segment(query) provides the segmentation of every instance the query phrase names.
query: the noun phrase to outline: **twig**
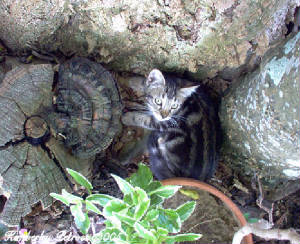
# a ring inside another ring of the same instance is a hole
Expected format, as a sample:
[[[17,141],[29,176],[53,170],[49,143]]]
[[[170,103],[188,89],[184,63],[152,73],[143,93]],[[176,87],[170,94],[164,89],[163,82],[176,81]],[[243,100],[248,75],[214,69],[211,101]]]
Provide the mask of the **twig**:
[[[32,55],[34,55],[34,56],[43,60],[52,61],[56,61],[54,57],[38,53],[37,51],[33,50],[32,51]]]
[[[259,227],[256,226],[257,223],[253,224],[248,224],[235,233],[233,239],[232,244],[240,244],[244,236],[245,236],[251,233],[262,238],[266,240],[274,239],[281,240],[289,240],[291,244],[299,244],[300,242],[300,235],[293,229],[281,230],[283,229],[266,229]]]
[[[270,203],[269,201],[264,200],[263,189],[258,175],[254,174],[258,185],[259,196],[256,202],[259,207],[267,212],[269,216],[269,221],[261,219],[256,223],[249,223],[234,234],[232,244],[240,244],[243,238],[247,235],[251,233],[262,238],[266,240],[274,239],[281,240],[289,240],[291,244],[300,244],[300,235],[293,229],[281,230],[283,229],[270,229],[274,226],[273,219],[273,215],[272,217],[273,212],[274,202]],[[271,204],[271,206],[266,206],[266,204],[269,205]],[[257,189],[256,186],[253,187]]]
[[[268,213],[269,219],[269,223],[272,227],[274,225],[273,220],[273,216],[274,202],[270,203],[269,201],[265,200],[264,201],[264,196],[262,186],[258,175],[256,174],[255,173],[255,178],[256,178],[259,190],[259,196],[257,200],[256,199],[256,204],[262,209]],[[267,206],[265,205],[270,205],[271,203],[271,206]]]
[[[196,228],[200,225],[207,224],[205,223],[210,223],[216,221],[222,221],[221,218],[212,218],[214,219],[209,219],[202,222],[200,222],[193,226],[184,232],[187,233],[192,232],[192,230]],[[201,220],[203,219],[202,217]]]

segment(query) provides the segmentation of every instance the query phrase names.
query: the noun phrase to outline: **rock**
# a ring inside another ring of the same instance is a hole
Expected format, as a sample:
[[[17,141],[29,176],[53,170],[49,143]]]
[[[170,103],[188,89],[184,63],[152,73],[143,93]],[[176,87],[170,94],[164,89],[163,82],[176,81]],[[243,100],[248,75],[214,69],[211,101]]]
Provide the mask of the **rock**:
[[[0,39],[0,63],[4,61],[5,61],[5,55],[7,55],[8,54],[7,50],[1,41]]]
[[[2,70],[0,66],[0,85],[2,81],[5,75],[5,74]]]
[[[17,50],[19,51],[28,49],[36,43],[42,44],[45,40],[44,39],[52,38],[54,33],[62,24],[66,20],[63,18],[68,16],[63,13],[66,1],[44,2],[45,1],[34,2],[36,1],[17,2],[13,0],[6,0],[0,2],[0,18],[1,22],[0,33],[1,39],[6,46],[12,50]],[[8,25],[11,27],[7,29]]]
[[[0,237],[1,239],[8,230],[8,227],[1,223],[0,224]]]
[[[229,163],[241,174],[251,176],[256,172],[262,176],[263,181],[271,185],[277,185],[282,180],[300,179],[300,162],[299,158],[300,152],[300,123],[299,88],[300,66],[299,54],[300,44],[300,33],[290,37],[283,43],[267,52],[262,61],[258,69],[254,72],[245,76],[240,82],[230,88],[228,93],[223,99],[221,107],[220,116],[227,141],[224,151]]]
[[[121,87],[121,91],[123,88],[125,91],[125,92],[129,93],[127,97],[124,97],[123,95],[122,99],[130,98],[132,100],[137,100],[143,96],[145,95],[144,89],[144,85],[145,77],[139,76],[117,76],[117,80],[120,87]],[[132,88],[132,92],[128,90]]]
[[[287,31],[286,22],[294,21],[295,8],[300,5],[299,0],[267,0],[256,2],[251,0],[243,1],[196,0],[176,0],[167,2],[147,0],[140,2],[134,0],[116,1],[106,1],[100,4],[96,1],[88,1],[62,0],[54,3],[40,0],[38,4],[33,0],[15,4],[15,0],[2,0],[0,4],[0,38],[8,48],[16,52],[33,49],[51,51],[60,51],[67,56],[75,54],[79,56],[94,56],[98,62],[106,63],[118,71],[126,71],[144,75],[154,68],[158,68],[164,71],[175,71],[182,74],[186,71],[199,79],[218,75],[225,79],[232,79],[253,65],[254,61],[268,50],[271,44],[283,38]]]

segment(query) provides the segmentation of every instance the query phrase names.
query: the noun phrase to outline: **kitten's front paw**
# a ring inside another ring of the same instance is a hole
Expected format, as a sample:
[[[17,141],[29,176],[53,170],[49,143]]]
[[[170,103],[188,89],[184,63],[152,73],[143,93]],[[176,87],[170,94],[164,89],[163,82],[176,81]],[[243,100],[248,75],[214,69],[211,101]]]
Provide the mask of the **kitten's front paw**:
[[[130,126],[134,125],[133,123],[134,113],[132,112],[127,112],[123,114],[121,118],[121,120],[124,125]]]

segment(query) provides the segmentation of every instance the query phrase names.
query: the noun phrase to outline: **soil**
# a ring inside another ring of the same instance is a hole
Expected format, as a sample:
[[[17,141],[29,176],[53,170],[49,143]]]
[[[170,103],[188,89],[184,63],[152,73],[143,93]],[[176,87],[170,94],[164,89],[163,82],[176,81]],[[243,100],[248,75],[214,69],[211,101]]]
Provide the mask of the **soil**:
[[[196,243],[200,244],[219,243],[230,244],[232,240],[233,236],[235,232],[239,227],[233,216],[231,212],[220,200],[216,198],[212,195],[204,191],[199,190],[194,187],[183,187],[180,189],[195,191],[198,196],[195,209],[192,215],[184,222],[180,233],[196,233],[204,235],[197,241],[195,242],[182,242],[182,244],[196,244]],[[164,204],[164,208],[172,208],[176,209],[180,205],[192,200],[194,199],[185,195],[179,191],[172,197],[166,200]]]

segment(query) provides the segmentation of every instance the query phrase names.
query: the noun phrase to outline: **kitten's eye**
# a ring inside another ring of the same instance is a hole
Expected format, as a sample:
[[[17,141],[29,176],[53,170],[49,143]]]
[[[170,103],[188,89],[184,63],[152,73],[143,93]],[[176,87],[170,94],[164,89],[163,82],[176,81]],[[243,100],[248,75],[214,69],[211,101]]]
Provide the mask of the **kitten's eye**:
[[[157,105],[161,105],[162,103],[161,99],[157,98],[156,97],[154,101]]]
[[[178,104],[176,103],[174,104],[172,104],[171,109],[177,109],[178,108]]]

